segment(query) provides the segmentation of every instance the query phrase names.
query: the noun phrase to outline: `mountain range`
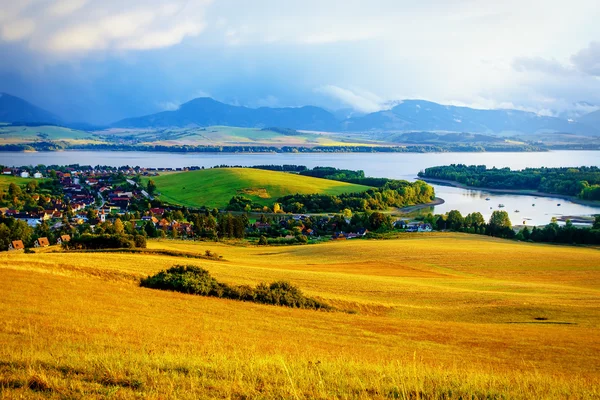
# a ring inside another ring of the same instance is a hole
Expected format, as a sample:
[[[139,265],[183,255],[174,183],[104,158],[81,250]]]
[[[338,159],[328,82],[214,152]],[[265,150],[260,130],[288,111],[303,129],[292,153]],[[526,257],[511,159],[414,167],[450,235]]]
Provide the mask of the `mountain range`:
[[[600,111],[587,114],[574,121],[554,117],[542,116],[531,112],[501,109],[491,110],[482,110],[465,107],[449,106],[422,100],[404,100],[388,110],[343,118],[340,113],[333,113],[316,106],[273,108],[266,107],[251,108],[226,104],[203,96],[182,104],[177,110],[161,112],[144,116],[124,119],[109,125],[116,128],[154,128],[198,126],[202,127],[218,125],[261,128],[268,127],[278,127],[312,131],[349,132],[403,132],[418,131],[463,132],[483,134],[560,132],[584,135],[600,135]],[[69,124],[61,122],[60,118],[17,97],[2,93],[0,97],[0,122],[17,123],[43,123],[60,124],[85,130],[85,124]]]

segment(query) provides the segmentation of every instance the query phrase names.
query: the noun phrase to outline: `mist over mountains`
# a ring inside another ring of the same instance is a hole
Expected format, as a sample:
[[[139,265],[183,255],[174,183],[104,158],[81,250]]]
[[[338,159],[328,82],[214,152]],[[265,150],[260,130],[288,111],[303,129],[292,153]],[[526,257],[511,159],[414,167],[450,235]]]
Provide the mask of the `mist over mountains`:
[[[137,129],[148,128],[183,127],[197,126],[202,127],[218,125],[261,128],[268,127],[278,127],[302,130],[340,132],[401,132],[420,131],[465,132],[481,134],[560,132],[582,135],[600,135],[600,110],[582,116],[576,121],[561,118],[544,116],[525,111],[501,109],[491,110],[483,110],[466,107],[448,106],[422,100],[403,100],[391,109],[367,114],[359,114],[345,118],[349,113],[331,112],[319,107],[313,106],[274,108],[267,107],[251,108],[226,104],[207,97],[201,97],[182,104],[179,109],[124,119],[109,125],[108,127]],[[44,123],[63,125],[81,129],[93,129],[85,124],[67,124],[54,114],[17,97],[2,93],[0,97],[0,122],[33,124]]]

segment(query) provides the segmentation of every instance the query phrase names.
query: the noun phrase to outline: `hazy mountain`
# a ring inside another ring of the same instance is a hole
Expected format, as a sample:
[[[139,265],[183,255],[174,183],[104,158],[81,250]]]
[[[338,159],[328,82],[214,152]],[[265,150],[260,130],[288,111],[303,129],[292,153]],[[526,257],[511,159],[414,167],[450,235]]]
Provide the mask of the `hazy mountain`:
[[[17,122],[30,123],[48,123],[55,124],[60,123],[60,118],[55,115],[24,100],[18,97],[4,93],[0,93],[0,122],[4,122],[13,123]]]
[[[193,125],[200,126],[223,125],[242,127],[258,127],[275,126],[295,129],[332,131],[339,130],[339,124],[334,115],[319,107],[308,106],[295,108],[273,108],[263,107],[255,109],[225,104],[209,98],[197,98],[181,105],[179,109],[172,111],[167,111],[135,118],[128,118],[117,122],[112,126],[127,128],[163,127],[174,126],[188,126]]]
[[[480,133],[486,134],[515,132],[532,133],[547,131],[567,132],[590,135],[600,133],[600,131],[576,122],[571,122],[559,118],[540,116],[534,113],[515,110],[482,110],[465,107],[447,106],[421,100],[406,100],[389,110],[372,113],[360,118],[352,118],[344,122],[344,129],[351,131],[411,131],[415,130],[426,131],[446,131]]]
[[[597,111],[581,116],[577,121],[588,126],[593,129],[600,130],[600,110],[597,110]]]

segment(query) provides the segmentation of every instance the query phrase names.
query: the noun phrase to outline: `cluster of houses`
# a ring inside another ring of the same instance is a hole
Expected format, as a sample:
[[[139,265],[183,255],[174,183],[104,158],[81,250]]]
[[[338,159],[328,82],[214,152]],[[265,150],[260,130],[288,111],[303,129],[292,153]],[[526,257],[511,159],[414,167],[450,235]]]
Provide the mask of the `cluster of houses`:
[[[24,250],[25,246],[22,240],[13,240],[9,245],[8,250],[11,251]],[[47,237],[39,237],[34,243],[34,247],[39,248],[49,247],[51,245]],[[61,235],[56,242],[57,245],[61,245],[64,242],[69,242],[71,239],[70,235]]]
[[[42,173],[38,171],[32,172],[31,174],[28,170],[24,170],[17,168],[4,168],[2,172],[3,175],[10,175],[19,177],[24,178],[31,178],[40,179],[44,177]]]

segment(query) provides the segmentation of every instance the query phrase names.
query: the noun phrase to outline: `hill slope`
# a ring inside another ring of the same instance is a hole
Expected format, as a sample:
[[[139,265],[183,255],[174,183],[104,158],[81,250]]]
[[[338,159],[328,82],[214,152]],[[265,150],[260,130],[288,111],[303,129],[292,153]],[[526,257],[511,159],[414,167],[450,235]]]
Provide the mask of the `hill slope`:
[[[0,361],[0,389],[4,398],[212,398],[385,399],[394,398],[557,399],[597,398],[600,373],[599,307],[600,251],[578,247],[527,244],[463,234],[424,234],[386,241],[359,240],[311,246],[246,247],[204,242],[148,241],[148,249],[165,249],[202,254],[207,248],[223,256],[226,262],[151,254],[51,252],[56,246],[36,254],[0,252]],[[304,293],[356,313],[309,311],[140,288],[138,279],[180,263],[204,267],[220,281],[238,285],[287,280],[301,288]]]
[[[367,190],[367,186],[352,184],[330,180],[297,175],[281,172],[270,171],[248,168],[218,168],[161,175],[153,178],[161,194],[160,198],[167,202],[192,207],[206,206],[210,208],[216,207],[221,208],[226,206],[234,195],[242,195],[260,204],[271,205],[277,198],[291,194],[308,194],[321,193],[335,195],[343,193],[361,192]]]
[[[4,93],[0,93],[0,122],[6,122],[13,123],[17,122],[30,123],[60,123],[60,118],[55,115],[24,100],[18,97]]]

